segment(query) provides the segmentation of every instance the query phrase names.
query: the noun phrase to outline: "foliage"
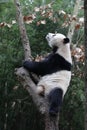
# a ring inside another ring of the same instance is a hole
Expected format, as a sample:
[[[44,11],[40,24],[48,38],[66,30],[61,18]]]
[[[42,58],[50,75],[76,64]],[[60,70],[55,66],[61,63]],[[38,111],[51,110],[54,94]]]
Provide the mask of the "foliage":
[[[83,130],[84,128],[84,104],[85,97],[83,91],[84,93],[84,89],[83,85],[84,87],[83,81],[82,79],[76,76],[72,77],[72,79],[71,84],[65,97],[62,110],[60,116],[61,114],[60,119],[60,129],[65,130],[69,129],[80,130],[80,129]]]
[[[42,116],[38,113],[34,104],[32,104],[32,100],[28,93],[27,93],[25,89],[23,89],[17,80],[14,74],[14,71],[16,67],[22,66],[23,56],[23,48],[22,48],[20,36],[17,23],[15,19],[15,9],[13,4],[12,1],[8,3],[0,3],[0,58],[0,97],[0,129],[5,130],[26,130],[30,129],[34,130],[37,129],[41,130],[44,129],[43,120]],[[26,27],[29,38],[31,44],[32,54],[36,58],[37,54],[43,56],[47,54],[50,50],[46,42],[45,37],[48,32],[54,32],[59,31],[57,32],[63,33],[67,35],[68,29],[72,18],[71,14],[73,10],[74,2],[73,0],[66,0],[68,1],[61,0],[57,0],[52,4],[48,2],[50,2],[49,0],[44,3],[41,1],[34,1],[34,2],[30,4],[28,0],[22,1],[22,5],[24,14],[24,20],[26,24]],[[67,94],[66,94],[63,106],[61,113],[60,124],[60,129],[63,130],[72,129],[76,130],[80,130],[84,129],[83,117],[84,113],[84,91],[83,86],[84,86],[82,78],[83,78],[82,69],[83,71],[84,60],[80,60],[81,58],[84,59],[84,55],[83,55],[79,58],[80,53],[83,54],[83,49],[81,48],[83,43],[83,23],[79,23],[80,26],[76,27],[75,34],[73,39],[73,43],[76,45],[74,51],[72,51],[72,55],[74,60],[73,64],[74,64],[72,72],[73,76],[70,88],[69,89]],[[83,16],[82,11],[82,9],[79,14],[79,18],[75,18],[73,19],[77,20],[77,24],[80,20],[78,19]],[[35,10],[36,5],[38,7],[39,11],[35,11]],[[82,49],[81,51],[77,51],[77,46],[78,44],[78,48]],[[31,16],[34,14],[35,18]],[[44,9],[42,5],[46,5],[44,7]],[[40,8],[42,8],[41,12]]]

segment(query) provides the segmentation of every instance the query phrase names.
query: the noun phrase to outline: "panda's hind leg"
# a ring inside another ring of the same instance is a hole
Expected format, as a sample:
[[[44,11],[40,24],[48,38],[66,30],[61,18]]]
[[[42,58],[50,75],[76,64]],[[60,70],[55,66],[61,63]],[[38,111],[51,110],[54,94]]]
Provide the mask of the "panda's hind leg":
[[[48,96],[49,102],[49,112],[50,116],[56,116],[60,110],[60,108],[62,104],[63,93],[62,89],[61,89],[57,87],[55,89],[51,90],[51,91]]]

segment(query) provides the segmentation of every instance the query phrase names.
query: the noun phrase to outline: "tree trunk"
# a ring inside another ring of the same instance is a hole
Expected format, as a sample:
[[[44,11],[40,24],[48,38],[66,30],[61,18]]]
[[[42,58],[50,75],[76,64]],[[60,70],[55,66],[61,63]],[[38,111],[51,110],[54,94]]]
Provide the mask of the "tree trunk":
[[[36,91],[36,87],[37,87],[31,79],[28,72],[22,67],[18,69],[15,69],[15,73],[20,81],[24,88],[26,88],[29,93],[32,97],[33,101],[36,105],[39,111],[45,115],[45,130],[59,130],[58,127],[58,117],[54,118],[51,117],[51,119],[48,112],[49,107],[48,102],[48,100],[44,98],[43,98],[38,95],[37,95]],[[31,61],[31,52],[28,38],[24,24],[23,19],[22,13],[21,12],[19,0],[14,0],[15,6],[16,6],[17,18],[18,23],[21,37],[22,42],[24,50],[24,53],[25,59],[30,59]]]
[[[58,118],[60,116],[54,117],[51,118],[48,114],[47,112],[45,115],[45,130],[59,130],[58,123],[59,119],[58,121]]]
[[[48,102],[46,102],[46,106],[45,119],[45,130],[59,130],[58,124],[59,120],[59,115],[55,117],[50,117],[48,111],[49,106]],[[47,100],[46,99],[46,101],[47,101]]]
[[[85,0],[84,3],[84,12],[85,18],[84,16],[85,20],[84,22],[85,24],[85,42],[84,46],[85,50],[85,100],[86,98],[85,103],[85,130],[87,130],[87,0]]]

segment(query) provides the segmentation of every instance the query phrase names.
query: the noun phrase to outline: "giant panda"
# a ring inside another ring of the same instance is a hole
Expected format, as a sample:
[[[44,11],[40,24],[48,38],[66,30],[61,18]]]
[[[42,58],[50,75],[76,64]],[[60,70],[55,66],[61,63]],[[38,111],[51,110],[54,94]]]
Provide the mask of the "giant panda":
[[[70,83],[71,77],[71,71],[72,61],[70,49],[70,45],[69,38],[68,38],[62,34],[58,33],[56,34],[52,33],[48,33],[46,37],[48,44],[52,49],[52,52],[43,60],[38,62],[34,61],[26,61],[23,63],[23,67],[29,71],[41,76],[41,77],[38,83],[37,84],[37,92],[39,95],[47,98],[49,103],[49,112],[50,116],[56,116],[58,113],[62,104],[63,99],[66,92]]]

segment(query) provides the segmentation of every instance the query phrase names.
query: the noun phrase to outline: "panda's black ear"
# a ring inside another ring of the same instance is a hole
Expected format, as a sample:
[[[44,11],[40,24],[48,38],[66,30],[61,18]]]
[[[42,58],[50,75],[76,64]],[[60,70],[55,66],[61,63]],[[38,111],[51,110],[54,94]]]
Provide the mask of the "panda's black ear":
[[[69,38],[64,38],[64,42],[65,44],[69,43],[70,39],[69,41]]]

